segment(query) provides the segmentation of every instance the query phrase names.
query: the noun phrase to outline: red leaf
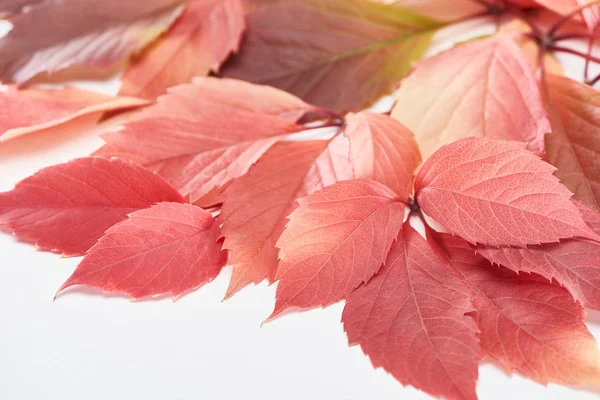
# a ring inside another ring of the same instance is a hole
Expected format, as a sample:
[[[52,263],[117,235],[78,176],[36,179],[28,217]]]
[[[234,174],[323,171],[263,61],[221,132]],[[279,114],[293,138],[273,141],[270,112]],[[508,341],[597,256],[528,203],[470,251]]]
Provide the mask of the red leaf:
[[[442,148],[432,155],[423,166],[416,179],[415,188],[419,205],[426,214],[453,234],[458,235],[474,244],[478,243],[495,246],[525,246],[529,244],[556,242],[561,239],[577,236],[597,238],[583,220],[576,206],[570,201],[571,193],[552,175],[554,168],[526,150],[524,143],[502,141],[483,138],[466,138]]]
[[[475,384],[478,374],[478,361],[481,356],[474,321],[465,314],[473,311],[469,290],[432,249],[426,241],[407,223],[388,256],[385,265],[367,284],[356,289],[348,298],[342,318],[350,344],[360,344],[363,350],[370,358],[375,367],[383,367],[404,385],[411,385],[434,396],[450,399],[476,399]]]
[[[156,175],[137,165],[116,159],[109,160],[101,158],[88,157],[46,168],[18,183],[13,191],[0,193],[0,223],[9,227],[17,235],[27,240],[34,241],[40,248],[56,250],[66,255],[82,255],[99,239],[110,226],[125,219],[127,214],[139,209],[146,208],[157,202],[168,201],[183,202],[184,200],[173,188]]]
[[[583,306],[600,310],[600,242],[584,239],[569,239],[553,244],[547,244],[520,249],[506,247],[496,248],[479,246],[475,248],[477,252],[493,263],[501,265],[515,272],[535,273],[550,280],[554,279],[568,290]],[[594,225],[600,218],[600,213],[586,207],[580,203],[580,210],[584,211],[583,218],[593,230]]]
[[[213,279],[217,276],[225,262],[225,253],[221,251],[221,246],[218,242],[219,230],[210,213],[199,207],[187,204],[169,203],[162,202],[148,209],[139,210],[129,215],[128,219],[110,228],[94,247],[93,246],[72,275],[60,288],[59,292],[73,285],[83,285],[100,289],[104,292],[118,292],[128,294],[133,300],[170,293],[176,298],[189,291],[197,288]]]
[[[127,124],[123,130],[105,135],[106,145],[95,154],[119,157],[132,160],[158,173],[171,183],[185,196],[196,202],[212,192],[219,190],[233,179],[245,174],[249,168],[269,147],[289,134],[300,131],[303,127],[294,123],[307,112],[315,108],[288,94],[272,88],[250,84],[240,81],[211,78],[197,78],[193,84],[181,85],[169,91],[167,95],[160,97],[155,105],[144,110],[135,121]]]
[[[546,81],[551,103],[549,107],[555,118],[553,122],[553,132],[546,136],[546,145],[549,161],[558,168],[556,175],[574,193],[576,198],[590,206],[600,209],[600,97],[597,90],[585,84],[560,76],[548,74]]]
[[[477,252],[492,262],[503,266],[515,272],[535,273],[550,280],[554,279],[568,290],[583,306],[595,309],[600,309],[600,243],[591,240],[581,239],[573,239],[554,244],[547,244],[521,249],[503,247],[499,248],[476,248]]]
[[[54,73],[67,67],[78,64],[96,68],[108,68],[131,53],[137,52],[167,29],[180,12],[177,6],[181,4],[183,0],[139,0],[115,1],[92,0],[46,1],[33,0],[28,2],[19,1],[20,6],[27,6],[26,11],[16,15],[11,20],[13,28],[7,35],[0,39],[0,80],[22,83],[42,72]]]
[[[313,104],[340,112],[359,110],[379,97],[391,91],[393,87],[410,68],[413,61],[419,59],[425,51],[434,32],[441,24],[398,7],[388,6],[361,0],[280,0],[265,2],[248,16],[248,28],[239,55],[234,56],[223,68],[223,75],[278,87],[296,95]]]
[[[404,214],[404,206],[390,189],[374,181],[353,180],[336,183],[299,200],[300,205],[289,217],[289,222],[276,245],[280,249],[279,256],[280,260],[275,277],[279,282],[277,290],[275,308],[270,319],[280,314],[286,309],[294,307],[305,309],[326,306],[342,299],[358,286],[372,277],[384,262],[387,254],[401,227]]]
[[[223,248],[229,250],[229,264],[234,267],[226,298],[231,296],[247,284],[260,282],[264,279],[273,280],[278,260],[275,244],[287,222],[286,218],[294,208],[296,199],[300,198],[341,180],[353,179],[352,166],[349,159],[349,144],[347,139],[340,135],[332,140],[292,142],[281,142],[272,147],[247,174],[235,181],[224,193],[225,199],[219,219],[222,224],[222,235],[225,239]]]
[[[584,325],[585,313],[582,307],[576,303],[566,290],[534,275],[517,275],[505,269],[493,267],[483,258],[475,254],[466,242],[448,235],[437,235],[437,240],[442,246],[447,257],[472,290],[477,311],[475,315],[480,332],[480,344],[484,351],[509,371],[516,371],[544,384],[551,382],[572,385],[598,384],[600,376],[599,362],[600,357],[595,340]]]
[[[34,89],[18,90],[12,87],[6,92],[0,92],[0,107],[3,111],[0,115],[0,142],[25,134],[56,126],[87,114],[98,113],[98,118],[103,111],[111,111],[139,107],[150,103],[144,100],[132,98],[107,96],[70,87],[58,90],[48,89]]]
[[[350,140],[351,155],[355,170],[356,178],[365,178],[375,180],[394,190],[399,194],[402,201],[406,201],[411,193],[415,171],[421,161],[419,150],[412,133],[402,125],[388,116],[366,112],[355,114],[346,115],[346,123],[345,134]]]
[[[171,28],[160,40],[134,59],[123,75],[120,94],[149,98],[154,98],[165,92],[167,88],[190,81],[193,77],[205,75],[212,71],[217,71],[231,52],[237,51],[244,27],[244,13],[239,0],[206,0],[191,2]]]
[[[543,138],[551,129],[539,92],[536,80],[525,56],[509,36],[501,36],[484,40],[480,40],[461,45],[418,63],[413,72],[403,81],[395,96],[397,101],[391,115],[414,132],[425,160],[438,148],[462,138],[472,136],[515,140],[528,142],[530,150],[540,152],[543,148]]]

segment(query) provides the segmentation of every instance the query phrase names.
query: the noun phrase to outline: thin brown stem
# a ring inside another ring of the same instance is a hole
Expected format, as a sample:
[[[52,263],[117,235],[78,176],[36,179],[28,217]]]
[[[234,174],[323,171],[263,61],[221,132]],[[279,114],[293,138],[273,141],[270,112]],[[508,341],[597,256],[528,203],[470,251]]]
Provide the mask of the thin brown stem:
[[[588,81],[588,85],[593,86],[598,82],[600,81],[600,74],[598,75],[594,78],[592,80]]]
[[[593,47],[595,43],[595,36],[597,32],[598,28],[598,26],[596,26],[593,31],[591,37],[589,38],[587,50],[587,57],[585,61],[584,72],[584,82],[589,83],[589,74],[590,58],[592,55]]]
[[[590,54],[586,54],[576,50],[565,47],[552,45],[547,46],[547,50],[552,51],[566,53],[574,55],[585,59],[586,60],[600,64],[600,58],[594,56]]]
[[[555,37],[554,37],[553,41],[556,42],[567,40],[578,39],[593,39],[593,36],[589,34],[578,33],[575,33],[571,34],[559,35]]]

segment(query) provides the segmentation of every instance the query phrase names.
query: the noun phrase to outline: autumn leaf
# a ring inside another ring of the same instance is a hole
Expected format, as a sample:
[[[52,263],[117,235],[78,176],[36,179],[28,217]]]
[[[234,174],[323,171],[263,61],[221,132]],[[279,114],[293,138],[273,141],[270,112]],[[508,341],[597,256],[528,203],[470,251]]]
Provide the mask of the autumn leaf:
[[[437,240],[449,260],[473,293],[473,301],[477,309],[475,316],[480,333],[480,345],[487,354],[496,360],[509,372],[516,371],[543,384],[550,382],[571,385],[598,385],[600,376],[600,357],[595,340],[584,324],[585,313],[582,307],[573,300],[568,291],[535,275],[517,274],[502,268],[493,267],[481,257],[474,254],[469,245],[461,239],[445,235],[437,235]]]
[[[478,361],[481,357],[474,320],[466,314],[474,310],[469,290],[432,249],[426,241],[407,223],[390,251],[384,266],[367,284],[356,289],[348,298],[342,318],[351,345],[359,344],[372,361],[374,367],[382,367],[403,384],[413,386],[434,396],[450,399],[476,399],[475,386],[478,374]]]
[[[383,184],[397,192],[402,200],[406,202],[412,191],[412,187],[415,170],[421,161],[419,150],[413,134],[404,126],[388,116],[366,112],[355,114],[346,115],[345,135],[350,139],[351,156],[354,167],[356,178],[363,178],[375,180]]]
[[[166,201],[183,202],[184,200],[173,188],[156,175],[135,164],[115,159],[109,160],[96,157],[88,157],[46,168],[18,183],[12,191],[0,193],[0,224],[8,227],[19,237],[35,243],[41,248],[53,250],[71,256],[84,254],[104,233],[109,227],[125,219],[127,214],[150,206],[155,203]]]
[[[219,230],[210,213],[199,207],[187,204],[162,202],[150,208],[136,211],[129,215],[128,219],[110,228],[102,238],[90,250],[72,275],[60,288],[58,292],[75,285],[84,285],[107,292],[117,292],[127,294],[133,300],[170,293],[176,298],[212,280],[217,276],[225,262],[225,256],[218,241]]]
[[[418,63],[414,70],[402,83],[395,95],[397,101],[391,115],[413,131],[424,159],[428,158],[435,150],[444,145],[469,136],[516,140],[529,143],[529,149],[536,152],[542,152],[544,135],[551,130],[534,75],[525,56],[509,36],[501,36],[480,40],[461,45]]]
[[[507,268],[517,273],[523,272],[528,273],[534,273],[551,281],[554,280],[567,289],[575,299],[585,307],[596,309],[600,309],[600,242],[593,240],[576,238],[561,241],[560,243],[546,244],[521,249],[506,247],[495,248],[480,246],[474,247],[475,251],[493,263]],[[588,212],[583,213],[584,220],[592,227],[600,218],[600,214],[590,208]]]
[[[565,16],[589,4],[594,2],[594,0],[529,0],[554,12]],[[592,5],[582,9],[581,14],[584,21],[590,30],[594,30],[598,22],[600,14],[600,5]]]
[[[28,6],[27,11],[15,15],[11,20],[13,28],[7,35],[0,39],[0,80],[23,83],[42,72],[54,73],[72,65],[82,65],[95,68],[108,68],[131,53],[137,52],[167,29],[180,12],[179,5],[182,0],[145,0],[125,1],[87,0],[41,1],[34,0],[29,2],[19,1],[16,6]],[[14,11],[17,7],[9,7]]]
[[[0,5],[0,17],[3,18],[8,17],[21,11],[22,11],[23,7],[28,6],[33,6],[45,0],[4,0]]]
[[[326,306],[344,298],[357,287],[371,278],[379,269],[385,260],[387,254],[401,227],[404,214],[404,206],[392,191],[378,182],[365,180],[351,180],[336,183],[299,200],[299,205],[289,217],[289,221],[276,244],[279,249],[280,262],[277,267],[275,278],[279,283],[277,288],[275,309],[269,319],[276,317],[289,307],[305,309]]]
[[[275,0],[258,7],[249,15],[247,32],[240,53],[232,58],[223,68],[223,75],[269,85],[288,91],[310,103],[339,112],[356,111],[390,91],[399,80],[410,68],[412,63],[423,55],[435,30],[440,24],[427,18],[396,7],[360,0]]]
[[[134,121],[127,124],[121,131],[109,133],[102,137],[108,143],[95,154],[106,156],[113,156],[134,161],[161,175],[194,203],[198,202],[203,205],[211,201],[203,201],[203,197],[220,190],[233,179],[245,174],[267,149],[288,134],[301,131],[304,127],[295,123],[306,113],[317,109],[290,95],[276,89],[233,80],[210,78],[196,78],[193,84],[185,84],[171,89],[167,95],[159,97],[156,104],[144,110]]]
[[[190,81],[193,77],[206,75],[212,71],[217,71],[229,54],[237,51],[245,23],[243,10],[239,0],[197,0],[189,4],[168,32],[141,54],[133,59],[123,76],[120,94],[148,98],[154,98],[165,92],[167,88]]]
[[[394,5],[440,21],[451,22],[463,19],[470,17],[474,17],[487,11],[486,7],[472,0],[373,0],[387,4]]]
[[[588,205],[600,209],[600,98],[598,91],[582,83],[574,81],[569,78],[548,74],[545,81],[547,86],[549,97],[549,109],[552,114],[553,129],[552,133],[546,136],[546,149],[549,161],[557,167],[556,175],[574,194],[576,198]]]
[[[11,87],[7,92],[0,92],[0,131],[0,142],[22,135],[59,125],[87,114],[98,113],[99,119],[103,111],[113,111],[133,108],[149,104],[147,101],[128,97],[112,97],[71,87],[66,87],[60,90],[50,89],[27,89],[21,90]]]
[[[571,193],[552,175],[554,168],[525,149],[525,144],[484,138],[466,138],[441,148],[428,159],[421,169],[416,179],[415,188],[418,203],[423,211],[451,233],[460,236],[473,244],[483,244],[495,246],[524,246],[534,244],[556,242],[562,239],[578,236],[597,239],[598,238],[584,222],[576,206],[570,201]]]
[[[229,251],[229,264],[234,266],[233,273],[226,297],[230,297],[246,285],[267,279],[273,281],[278,259],[278,250],[274,247],[287,222],[286,218],[295,207],[295,200],[339,181],[353,178],[353,170],[349,158],[349,142],[344,136],[339,135],[330,140],[284,142],[278,143],[268,150],[249,172],[234,182],[224,193],[224,201],[219,219],[222,224],[222,236],[225,238],[223,248]]]

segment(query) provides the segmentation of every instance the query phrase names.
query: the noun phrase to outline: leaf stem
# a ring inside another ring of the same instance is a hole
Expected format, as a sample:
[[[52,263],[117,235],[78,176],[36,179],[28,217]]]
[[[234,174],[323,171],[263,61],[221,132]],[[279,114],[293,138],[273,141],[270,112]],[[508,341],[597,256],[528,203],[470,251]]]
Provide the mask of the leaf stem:
[[[587,84],[591,86],[594,86],[599,80],[600,82],[600,74],[597,75],[597,76],[590,81],[587,81]]]
[[[553,51],[566,53],[581,57],[587,60],[600,64],[600,58],[594,56],[590,54],[586,54],[576,50],[565,47],[553,45],[549,45],[546,49],[550,51]]]

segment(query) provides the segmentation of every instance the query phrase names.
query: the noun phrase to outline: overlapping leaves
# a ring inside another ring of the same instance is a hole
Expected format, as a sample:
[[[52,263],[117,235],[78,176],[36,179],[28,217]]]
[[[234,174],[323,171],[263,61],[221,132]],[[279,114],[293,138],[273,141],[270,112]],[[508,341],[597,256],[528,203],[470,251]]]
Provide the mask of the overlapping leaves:
[[[541,50],[551,50],[561,21],[571,20],[593,33],[598,21],[596,4],[578,11],[586,3],[522,0],[466,3],[462,0],[441,1],[289,0],[250,1],[226,0],[106,2],[94,10],[101,16],[86,24],[91,15],[79,0],[59,2],[21,1],[0,4],[0,13],[11,16],[14,29],[0,41],[0,79],[22,83],[43,72],[54,72],[76,64],[107,67],[137,51],[124,74],[121,93],[156,100],[118,130],[102,135],[106,143],[95,155],[44,169],[0,196],[0,223],[18,236],[42,248],[85,257],[59,291],[78,285],[124,294],[133,299],[169,295],[176,298],[214,279],[227,262],[234,270],[226,297],[260,281],[278,282],[272,319],[289,310],[324,307],[345,299],[342,321],[350,343],[359,345],[375,366],[384,368],[400,382],[445,399],[475,399],[479,360],[487,357],[538,382],[596,386],[600,381],[600,353],[584,322],[584,307],[600,309],[600,215],[598,211],[598,97],[595,89],[569,79],[533,70],[514,32],[466,43],[415,64],[442,23],[502,11],[522,16]],[[146,100],[102,96],[76,90],[10,89],[0,100],[11,111],[0,115],[0,140],[62,124],[83,115],[148,105]],[[523,12],[540,6],[562,15],[549,35],[536,37],[538,26]],[[400,82],[390,116],[360,110]],[[32,35],[50,29],[43,23],[31,30],[42,15],[70,15],[70,20],[50,35]],[[201,77],[220,70],[222,74],[274,87],[225,78]],[[333,127],[315,141],[305,130]]]

